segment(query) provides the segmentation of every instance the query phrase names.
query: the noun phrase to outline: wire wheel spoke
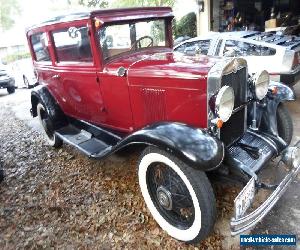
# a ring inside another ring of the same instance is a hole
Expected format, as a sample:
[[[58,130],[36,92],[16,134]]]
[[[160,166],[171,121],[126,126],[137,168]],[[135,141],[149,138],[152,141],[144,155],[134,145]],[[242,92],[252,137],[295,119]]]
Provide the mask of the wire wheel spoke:
[[[183,181],[177,173],[173,169],[168,166],[161,163],[154,163],[149,166],[147,178],[148,185],[150,194],[153,201],[156,207],[160,212],[163,217],[171,224],[177,227],[182,228],[186,228],[190,227],[193,223],[195,215],[195,212],[193,203],[192,198],[187,187]]]
[[[193,221],[193,214],[194,212],[192,207],[179,207],[175,206],[174,208],[173,206],[173,210],[177,215],[182,222],[188,222]]]

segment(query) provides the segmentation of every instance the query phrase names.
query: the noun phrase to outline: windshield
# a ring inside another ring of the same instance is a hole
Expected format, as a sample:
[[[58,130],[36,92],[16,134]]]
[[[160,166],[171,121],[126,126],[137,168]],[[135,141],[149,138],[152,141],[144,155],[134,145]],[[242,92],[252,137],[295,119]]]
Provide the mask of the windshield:
[[[104,61],[114,56],[130,51],[135,51],[146,48],[153,47],[166,47],[166,25],[164,19],[159,19],[157,20],[151,20],[118,24],[114,24],[110,25],[104,27],[99,30],[99,35],[100,43]]]

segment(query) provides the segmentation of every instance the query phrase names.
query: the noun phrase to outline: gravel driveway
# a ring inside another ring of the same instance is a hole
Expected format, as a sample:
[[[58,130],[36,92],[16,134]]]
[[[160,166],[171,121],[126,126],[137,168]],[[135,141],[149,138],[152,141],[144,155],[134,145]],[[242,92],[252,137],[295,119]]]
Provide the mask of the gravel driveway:
[[[36,119],[32,119],[29,114],[30,101],[30,90],[18,90],[14,95],[7,95],[5,90],[0,90],[0,158],[7,175],[5,181],[0,184],[0,249],[31,248],[63,248],[140,249],[148,248],[153,249],[161,248],[170,249],[235,249],[239,247],[239,237],[230,237],[228,222],[231,216],[233,199],[238,192],[237,188],[215,186],[218,199],[218,219],[213,235],[197,246],[187,245],[174,240],[161,230],[151,216],[146,208],[138,186],[136,171],[138,151],[129,157],[121,156],[114,156],[102,161],[96,161],[88,159],[69,146],[64,145],[61,149],[54,149],[47,146]],[[300,206],[298,192],[300,185],[298,180],[289,190],[272,212],[253,232],[265,233],[266,229],[273,233],[272,228],[281,227],[281,220],[284,220],[284,233],[300,233]],[[291,108],[299,118],[300,105],[299,100],[297,104],[292,104]],[[295,133],[299,136],[300,119],[295,122]]]

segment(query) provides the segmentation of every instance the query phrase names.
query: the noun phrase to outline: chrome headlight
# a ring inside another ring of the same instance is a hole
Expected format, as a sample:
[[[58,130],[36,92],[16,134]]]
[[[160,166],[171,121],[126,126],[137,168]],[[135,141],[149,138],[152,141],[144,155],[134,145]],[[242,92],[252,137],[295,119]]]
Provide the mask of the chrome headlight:
[[[228,86],[223,86],[219,91],[216,98],[216,111],[220,119],[224,122],[228,121],[232,114],[232,113],[234,106],[234,93],[233,88],[232,88]]]
[[[253,81],[255,89],[255,93],[258,100],[262,100],[266,95],[267,94],[270,81],[270,78],[269,73],[265,70],[264,70],[260,72],[255,74],[253,77]]]

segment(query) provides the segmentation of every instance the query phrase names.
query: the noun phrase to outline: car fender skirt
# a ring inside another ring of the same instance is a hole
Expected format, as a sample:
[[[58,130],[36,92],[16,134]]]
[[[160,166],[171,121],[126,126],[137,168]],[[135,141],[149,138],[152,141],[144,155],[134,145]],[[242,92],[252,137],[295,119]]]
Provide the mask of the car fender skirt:
[[[115,146],[120,149],[130,144],[137,143],[152,145],[173,154],[181,160],[190,166],[205,171],[213,170],[218,167],[223,160],[224,156],[224,146],[222,142],[205,131],[198,128],[196,128],[180,123],[163,122],[150,125],[126,137]]]

